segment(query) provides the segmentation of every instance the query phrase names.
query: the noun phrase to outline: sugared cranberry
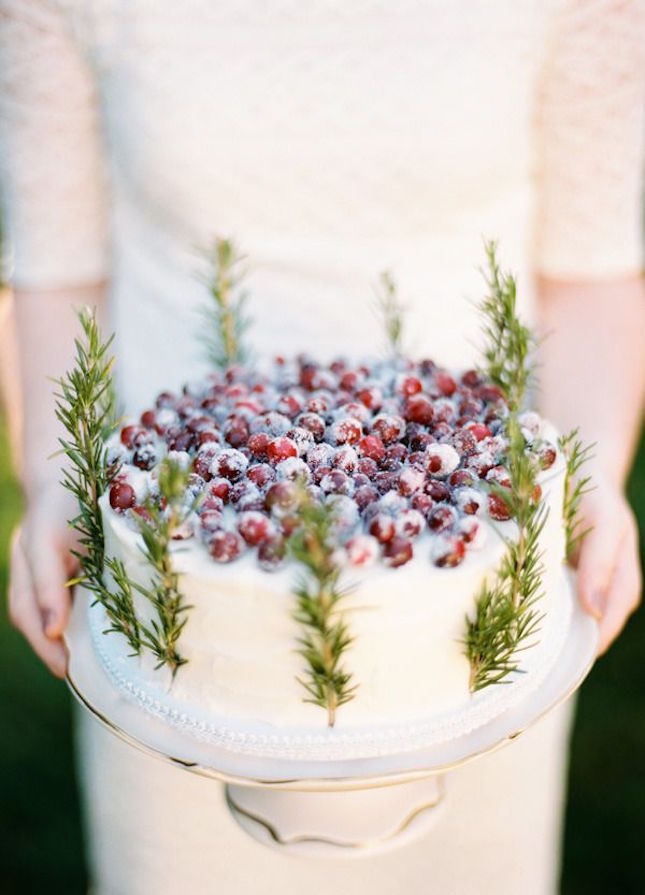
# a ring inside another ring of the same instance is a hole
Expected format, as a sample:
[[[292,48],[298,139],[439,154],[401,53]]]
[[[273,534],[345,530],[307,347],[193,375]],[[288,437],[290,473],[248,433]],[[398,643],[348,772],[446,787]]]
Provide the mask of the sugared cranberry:
[[[364,567],[372,564],[378,556],[378,541],[372,536],[363,534],[359,534],[350,539],[345,546],[347,557],[350,564],[355,566]]]
[[[347,474],[351,474],[356,471],[359,459],[355,450],[349,445],[343,445],[337,449],[332,459],[332,463],[334,467],[340,469]]]
[[[228,502],[230,497],[231,485],[229,479],[222,477],[217,477],[210,482],[208,486],[208,493],[217,497],[224,503]]]
[[[330,428],[330,436],[332,441],[338,445],[358,443],[362,435],[362,424],[354,417],[349,416],[334,422]]]
[[[455,382],[454,378],[444,371],[438,371],[435,379],[438,390],[444,396],[449,397],[454,393],[457,387],[457,383]]]
[[[329,473],[322,477],[320,482],[320,486],[324,493],[351,494],[353,490],[353,483],[351,478],[340,469],[332,469]]]
[[[479,372],[475,368],[467,371],[462,375],[461,380],[463,384],[470,388],[475,388],[482,383],[482,378]]]
[[[427,396],[419,394],[411,397],[406,401],[404,411],[404,416],[406,420],[427,426],[431,423],[434,413],[433,405],[431,401]]]
[[[453,487],[466,486],[473,486],[476,480],[474,475],[471,471],[464,469],[456,469],[450,476],[448,480],[450,485]]]
[[[540,465],[542,469],[548,469],[554,464],[557,457],[557,453],[554,447],[550,443],[545,443],[540,449],[538,454]]]
[[[471,547],[476,549],[482,546],[486,539],[485,529],[479,519],[473,516],[467,516],[460,519],[457,524],[457,532],[464,542]]]
[[[222,514],[221,510],[216,509],[204,508],[200,514],[200,523],[203,530],[208,533],[211,533],[220,529],[222,522]]]
[[[369,458],[377,462],[381,460],[385,455],[385,449],[382,439],[377,435],[372,434],[364,437],[358,442],[358,449],[363,457]]]
[[[123,445],[129,449],[133,448],[150,437],[149,434],[143,427],[136,425],[127,425],[121,430],[120,439]]]
[[[299,426],[295,426],[287,431],[286,436],[296,444],[299,458],[305,456],[314,443],[314,436],[306,429]]]
[[[290,457],[297,457],[298,453],[296,442],[284,436],[280,436],[270,441],[267,447],[267,456],[270,462],[274,463],[278,463]]]
[[[296,420],[298,425],[311,433],[315,441],[319,442],[323,439],[325,431],[325,420],[317,413],[307,412],[299,415]]]
[[[435,566],[442,567],[451,568],[460,564],[464,558],[465,554],[465,548],[463,540],[460,537],[452,535],[442,535],[434,541],[432,552],[432,556]]]
[[[302,408],[300,400],[293,394],[284,394],[279,399],[276,408],[278,411],[291,419],[295,418],[300,412]]]
[[[209,540],[209,552],[215,561],[223,563],[228,563],[238,558],[242,551],[242,540],[237,533],[229,531],[219,530],[214,532]]]
[[[455,470],[459,464],[460,460],[459,455],[452,445],[444,444],[430,444],[425,451],[425,460],[427,472],[433,475],[447,476]]]
[[[231,448],[222,450],[219,454],[216,455],[211,465],[211,471],[213,475],[220,476],[235,482],[245,473],[249,462],[246,456],[236,449]]]
[[[474,452],[477,447],[477,440],[470,428],[463,428],[456,431],[452,437],[452,444],[457,452],[462,455],[468,455]]]
[[[437,503],[449,500],[451,495],[450,489],[448,487],[444,482],[433,480],[426,481],[424,488],[425,492]]]
[[[511,512],[509,504],[505,497],[498,493],[490,493],[488,496],[488,512],[491,518],[495,519],[497,521],[505,521],[511,519]]]
[[[395,536],[395,524],[392,517],[384,513],[378,513],[371,521],[369,525],[369,533],[381,543],[385,544]]]
[[[372,432],[379,436],[382,442],[386,445],[401,438],[405,431],[405,421],[399,416],[392,414],[381,414],[374,419],[372,426]]]
[[[329,466],[335,451],[333,447],[325,442],[314,445],[308,450],[306,459],[309,465],[312,469],[322,466]]]
[[[239,416],[229,419],[226,423],[223,430],[225,439],[233,448],[239,448],[247,444],[249,436],[249,426],[245,419]]]
[[[398,488],[398,484],[399,472],[396,470],[384,470],[376,473],[373,478],[373,482],[379,492],[383,494]]]
[[[377,463],[374,459],[367,457],[362,457],[359,461],[357,469],[362,474],[366,476],[371,480],[378,471]]]
[[[246,445],[253,455],[257,457],[261,457],[266,456],[267,449],[271,439],[269,435],[263,431],[250,435]]]
[[[387,447],[385,456],[380,463],[381,469],[397,470],[407,457],[407,449],[401,442],[395,443]]]
[[[280,514],[288,512],[294,509],[297,503],[297,493],[293,483],[286,481],[276,482],[269,487],[265,499],[265,505],[267,509],[274,513]]]
[[[433,499],[429,495],[422,493],[417,493],[412,496],[411,503],[411,507],[421,513],[426,518],[435,505]]]
[[[380,389],[375,386],[362,388],[357,394],[357,398],[370,410],[375,412],[379,410],[382,405],[383,399],[383,395]]]
[[[220,443],[221,437],[218,430],[214,428],[208,428],[210,429],[205,429],[197,433],[195,437],[195,444],[199,447],[207,443]]]
[[[413,466],[409,466],[401,470],[398,479],[398,485],[400,493],[406,496],[409,496],[422,489],[425,479],[423,471]]]
[[[276,476],[278,480],[297,481],[295,480],[308,481],[311,476],[311,471],[305,462],[301,459],[297,457],[289,457],[276,464]]]
[[[257,546],[262,541],[267,539],[270,535],[275,534],[275,527],[266,515],[260,512],[254,511],[247,511],[240,514],[238,521],[238,530],[248,545],[253,546]]]
[[[371,485],[367,484],[358,487],[355,492],[354,499],[361,511],[370,504],[378,499],[378,491]]]
[[[273,467],[267,463],[260,463],[250,467],[247,472],[247,478],[257,486],[257,487],[262,488],[275,479],[275,471]]]
[[[136,448],[132,457],[132,464],[145,471],[152,469],[158,460],[157,450],[153,444],[149,443],[143,443]]]
[[[453,501],[462,513],[469,515],[477,514],[483,507],[485,503],[485,496],[479,491],[471,487],[458,487],[453,493]]]
[[[490,451],[482,450],[478,453],[470,456],[466,459],[466,466],[475,473],[479,478],[486,478],[493,467],[495,463],[495,457]]]
[[[415,509],[408,508],[401,511],[395,518],[395,528],[397,534],[412,539],[418,537],[425,527],[425,519],[422,513]]]
[[[474,436],[478,442],[481,442],[483,439],[492,435],[492,433],[488,426],[483,423],[477,422],[470,422],[466,427]]]
[[[421,380],[415,376],[408,375],[400,378],[397,382],[396,387],[396,391],[405,397],[409,397],[422,391],[423,386]]]
[[[267,539],[260,543],[258,549],[258,562],[262,569],[266,571],[273,571],[279,568],[286,556],[286,542],[281,536],[276,536]]]
[[[117,480],[110,486],[109,498],[110,504],[113,509],[119,511],[124,511],[134,506],[135,502],[135,492],[132,486],[123,480]]]
[[[166,439],[169,450],[178,451],[188,451],[195,446],[195,435],[188,431],[180,431],[179,432]]]
[[[454,508],[448,505],[440,505],[433,508],[427,516],[428,527],[435,532],[440,532],[445,531],[451,528],[457,520],[457,513]]]
[[[390,567],[394,568],[402,566],[412,559],[413,553],[413,547],[411,541],[401,535],[396,535],[385,543],[382,553],[385,564]]]

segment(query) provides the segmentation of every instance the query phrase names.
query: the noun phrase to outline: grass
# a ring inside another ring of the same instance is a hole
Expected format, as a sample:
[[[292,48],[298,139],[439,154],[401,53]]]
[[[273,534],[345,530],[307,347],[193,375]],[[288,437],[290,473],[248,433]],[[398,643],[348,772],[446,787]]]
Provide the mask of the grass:
[[[85,892],[86,880],[72,756],[70,699],[63,684],[50,677],[6,620],[7,538],[20,513],[20,493],[10,472],[5,433],[0,424],[0,620],[0,894],[5,895],[29,895],[33,893],[76,895]],[[638,612],[616,646],[594,668],[580,695],[572,752],[565,841],[563,895],[603,895],[612,890],[625,895],[642,892],[642,832],[645,828],[645,663],[642,658],[645,641],[645,613]],[[642,537],[645,530],[645,444],[643,440],[629,486],[629,495],[638,517]]]

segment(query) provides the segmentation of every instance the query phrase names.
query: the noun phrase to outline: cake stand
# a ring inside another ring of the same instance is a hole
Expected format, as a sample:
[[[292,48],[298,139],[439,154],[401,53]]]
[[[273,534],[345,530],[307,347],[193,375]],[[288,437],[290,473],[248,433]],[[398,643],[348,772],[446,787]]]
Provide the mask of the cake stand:
[[[79,703],[117,737],[154,757],[225,785],[228,806],[235,820],[254,838],[281,851],[328,856],[372,853],[396,847],[427,832],[439,817],[444,801],[444,777],[449,771],[508,744],[574,693],[587,675],[597,654],[598,622],[581,608],[574,594],[573,576],[569,577],[565,598],[572,602],[571,618],[565,646],[541,685],[518,704],[469,733],[425,748],[368,758],[335,759],[326,761],[254,756],[199,740],[190,734],[173,727],[131,702],[112,684],[93,649],[87,621],[88,595],[77,593],[66,636],[69,657],[67,683]]]

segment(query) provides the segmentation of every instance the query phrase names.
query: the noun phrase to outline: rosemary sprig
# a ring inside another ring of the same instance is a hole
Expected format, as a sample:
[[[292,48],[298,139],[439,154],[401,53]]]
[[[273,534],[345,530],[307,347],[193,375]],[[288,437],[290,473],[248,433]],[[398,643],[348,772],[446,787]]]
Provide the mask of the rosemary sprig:
[[[68,434],[58,440],[69,464],[63,471],[62,485],[75,497],[78,504],[78,514],[68,522],[77,534],[78,548],[72,552],[80,564],[81,574],[68,582],[68,587],[81,582],[104,607],[109,621],[108,631],[118,632],[124,635],[135,653],[139,653],[141,646],[140,633],[130,591],[117,588],[116,594],[109,591],[104,579],[104,535],[99,500],[118,471],[117,464],[109,464],[105,439],[116,427],[114,394],[112,383],[113,358],[110,353],[112,337],[103,342],[97,322],[95,310],[81,309],[78,315],[84,337],[75,339],[75,366],[56,382],[56,416]]]
[[[576,428],[567,434],[560,437],[557,443],[565,458],[566,464],[563,504],[563,514],[566,542],[565,554],[567,561],[571,562],[575,558],[581,543],[592,528],[583,528],[580,516],[580,504],[583,496],[593,490],[590,476],[579,476],[578,474],[583,465],[590,459],[593,445],[585,446],[578,436],[580,430]]]
[[[346,623],[338,609],[338,604],[348,592],[340,586],[341,570],[334,556],[336,546],[334,534],[335,524],[333,504],[319,504],[310,497],[303,484],[299,501],[299,525],[290,538],[290,551],[303,570],[295,588],[297,603],[293,616],[305,629],[299,640],[299,653],[307,662],[307,677],[299,680],[307,694],[304,701],[313,703],[327,710],[328,726],[334,726],[337,709],[355,697],[356,686],[352,682],[352,676],[340,662],[353,639]]]
[[[518,418],[532,374],[530,359],[535,343],[530,330],[516,317],[516,280],[509,274],[500,272],[497,262],[495,242],[487,242],[486,247],[489,266],[488,283],[490,292],[481,305],[487,343],[484,353],[486,376],[504,392],[510,411],[505,421],[505,433],[508,440],[506,463],[510,481],[508,488],[493,484],[490,489],[508,508],[517,525],[517,538],[504,537],[506,551],[493,583],[485,582],[477,598],[474,620],[466,616],[465,652],[470,664],[470,690],[476,691],[495,683],[505,682],[512,672],[519,670],[518,653],[532,645],[529,639],[538,631],[542,616],[536,606],[543,594],[541,585],[543,569],[538,541],[548,515],[537,486],[538,462],[528,451]]]
[[[200,331],[200,337],[205,346],[208,361],[220,369],[225,369],[235,363],[242,363],[248,359],[248,353],[242,339],[250,323],[244,310],[248,300],[248,293],[240,287],[247,271],[243,267],[244,257],[239,254],[233,242],[229,239],[216,237],[213,248],[207,255],[210,268],[208,274],[202,278],[210,293],[212,300],[203,310],[203,327]]]
[[[517,294],[516,281],[510,273],[500,271],[496,256],[497,246],[495,241],[485,241],[485,248],[488,264],[488,272],[483,272],[490,290],[480,306],[483,323],[482,331],[485,338],[485,347],[483,352],[485,373],[490,380],[501,389],[506,398],[511,411],[519,409],[533,377],[531,358],[536,342],[531,330],[523,324],[517,315]]]
[[[196,507],[196,503],[187,508],[183,502],[190,471],[184,469],[175,461],[165,458],[159,468],[159,500],[148,499],[145,504],[147,517],[133,513],[143,540],[143,552],[153,572],[150,584],[146,587],[134,582],[120,581],[124,589],[133,588],[150,601],[155,608],[157,617],[152,619],[149,626],[141,624],[142,644],[157,657],[157,667],[168,665],[174,677],[178,669],[188,661],[178,652],[178,640],[187,621],[188,607],[180,590],[178,574],[174,571],[170,554],[170,547],[174,534]]]
[[[402,352],[403,325],[405,313],[405,309],[399,298],[396,284],[391,273],[386,270],[381,273],[376,291],[376,310],[383,326],[388,347],[391,353],[396,357],[400,356]]]

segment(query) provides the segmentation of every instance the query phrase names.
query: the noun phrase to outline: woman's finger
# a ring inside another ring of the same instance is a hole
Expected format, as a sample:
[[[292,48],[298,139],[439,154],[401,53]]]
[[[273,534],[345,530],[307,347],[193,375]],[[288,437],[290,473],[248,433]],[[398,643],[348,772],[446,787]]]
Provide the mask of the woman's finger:
[[[69,590],[65,585],[68,575],[68,571],[64,558],[63,548],[53,542],[49,533],[34,539],[38,546],[35,550],[26,549],[25,553],[35,587],[35,596],[41,613],[44,633],[51,639],[55,640],[61,637],[68,623],[71,604],[71,596]]]
[[[629,617],[639,604],[642,584],[641,575],[636,546],[637,537],[630,530],[623,540],[617,559],[617,563],[607,595],[605,603],[605,607],[600,625],[600,636],[598,650],[599,655],[604,653],[622,630]]]
[[[626,523],[619,513],[613,513],[611,519],[605,520],[590,531],[582,543],[578,565],[578,595],[583,608],[600,621],[605,607],[607,595],[620,546],[625,534]]]
[[[67,664],[67,655],[63,642],[59,639],[51,640],[44,634],[40,610],[36,601],[34,586],[28,565],[17,535],[13,539],[11,554],[11,577],[9,591],[9,610],[12,623],[20,630],[36,653],[54,674],[60,677],[64,676]]]

